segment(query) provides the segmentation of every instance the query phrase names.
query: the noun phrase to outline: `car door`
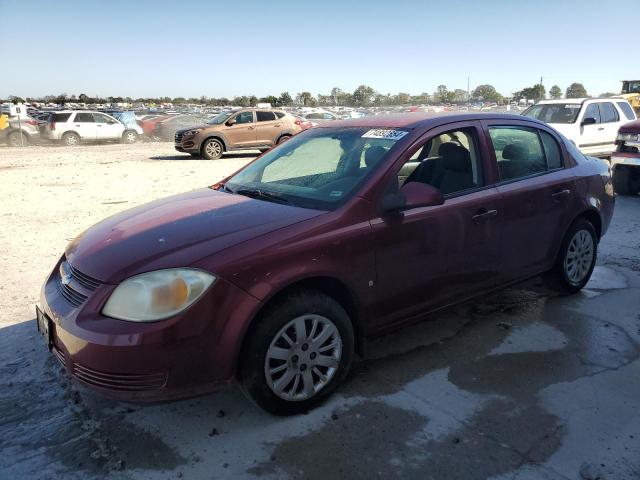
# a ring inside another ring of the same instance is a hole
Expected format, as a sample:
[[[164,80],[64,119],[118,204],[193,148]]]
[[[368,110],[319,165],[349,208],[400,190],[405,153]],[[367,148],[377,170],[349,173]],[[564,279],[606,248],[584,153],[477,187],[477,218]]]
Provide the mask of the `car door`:
[[[578,124],[580,129],[576,144],[581,151],[586,154],[596,154],[602,150],[607,143],[605,128],[601,122],[600,110],[597,103],[588,103],[578,118]],[[593,119],[596,123],[585,122],[585,119]]]
[[[435,308],[459,301],[494,286],[499,269],[500,259],[501,201],[499,192],[492,184],[492,177],[487,159],[487,143],[478,122],[462,122],[435,129],[428,133],[419,144],[404,155],[390,173],[388,190],[393,191],[412,181],[426,183],[441,189],[446,200],[443,205],[412,209],[399,214],[378,214],[371,221],[376,251],[377,289],[376,307],[381,328],[396,324]]]
[[[96,128],[94,118],[91,112],[77,112],[71,124],[71,129],[78,133],[83,140],[96,140],[97,136]]]
[[[120,139],[124,130],[124,125],[111,117],[101,113],[93,113],[96,129],[96,138],[99,140],[107,140]]]
[[[502,269],[499,279],[501,283],[534,276],[551,268],[567,225],[568,205],[573,197],[575,188],[572,174],[565,166],[564,149],[555,133],[545,127],[517,121],[482,121],[491,139],[491,154],[498,167],[499,181],[497,189],[502,196]]]
[[[256,143],[260,146],[273,146],[282,129],[282,121],[276,117],[275,111],[258,111],[256,113]]]
[[[255,147],[257,141],[255,121],[253,111],[241,111],[229,119],[231,122],[227,121],[226,127],[224,131],[224,134],[233,148],[242,148]]]
[[[600,102],[599,106],[603,136],[602,140],[607,143],[600,146],[599,151],[602,154],[609,154],[616,150],[616,145],[615,143],[619,127],[625,122],[621,120],[620,115],[613,102]]]

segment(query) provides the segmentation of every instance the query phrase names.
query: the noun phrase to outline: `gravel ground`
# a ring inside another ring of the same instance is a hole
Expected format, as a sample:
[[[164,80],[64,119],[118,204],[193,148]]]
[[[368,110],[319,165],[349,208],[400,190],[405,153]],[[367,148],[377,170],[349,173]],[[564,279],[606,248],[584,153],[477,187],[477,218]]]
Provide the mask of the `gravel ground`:
[[[107,400],[69,381],[36,332],[33,305],[46,275],[68,240],[99,219],[148,200],[213,183],[247,162],[250,156],[236,156],[209,163],[175,155],[169,143],[55,148],[0,149],[1,198],[0,317],[0,479],[222,479],[226,478],[385,479],[391,478],[525,480],[638,480],[640,471],[640,198],[618,198],[613,224],[600,245],[599,263],[586,290],[575,296],[557,297],[534,282],[434,315],[431,320],[369,343],[368,358],[358,362],[345,385],[323,406],[306,415],[277,419],[257,409],[232,386],[216,394],[170,404],[141,406]]]

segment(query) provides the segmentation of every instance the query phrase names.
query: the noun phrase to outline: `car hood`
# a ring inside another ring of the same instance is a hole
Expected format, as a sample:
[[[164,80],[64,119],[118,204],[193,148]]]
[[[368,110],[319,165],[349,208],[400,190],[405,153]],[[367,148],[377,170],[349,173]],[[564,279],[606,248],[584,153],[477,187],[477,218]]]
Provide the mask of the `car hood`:
[[[202,125],[198,125],[190,126],[190,127],[177,130],[176,133],[183,133],[191,130],[198,129],[209,129],[214,126],[213,125],[205,124],[200,124]]]
[[[619,130],[622,133],[640,133],[640,120],[636,120],[631,122],[622,125]]]
[[[117,283],[135,274],[166,268],[186,267],[200,259],[218,252],[228,247],[276,230],[320,215],[324,212],[268,202],[216,191],[207,188],[166,198],[136,207],[108,218],[89,228],[70,243],[65,252],[67,259],[72,266],[81,272],[105,283]]]

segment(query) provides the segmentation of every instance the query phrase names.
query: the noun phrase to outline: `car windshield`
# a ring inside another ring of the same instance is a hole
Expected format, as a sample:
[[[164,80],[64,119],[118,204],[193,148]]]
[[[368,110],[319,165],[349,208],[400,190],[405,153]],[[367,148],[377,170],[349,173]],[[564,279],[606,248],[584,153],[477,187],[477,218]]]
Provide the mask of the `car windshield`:
[[[241,194],[269,201],[276,201],[306,208],[322,210],[333,210],[353,196],[361,184],[382,164],[388,153],[401,138],[409,132],[402,130],[354,128],[330,128],[310,129],[294,137],[256,160],[227,181],[223,188],[226,192]]]
[[[522,115],[537,119],[546,123],[566,124],[575,123],[577,117],[582,105],[579,103],[559,104],[538,104],[530,107],[522,113]]]
[[[225,112],[217,115],[205,123],[212,125],[216,125],[224,123],[226,120],[230,118],[233,112]]]

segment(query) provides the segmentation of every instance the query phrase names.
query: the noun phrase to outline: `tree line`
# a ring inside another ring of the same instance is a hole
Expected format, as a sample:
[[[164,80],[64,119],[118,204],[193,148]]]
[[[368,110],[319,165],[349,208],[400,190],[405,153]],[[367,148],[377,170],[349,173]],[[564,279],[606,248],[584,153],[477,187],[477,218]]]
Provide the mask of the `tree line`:
[[[445,85],[439,85],[434,93],[423,92],[417,95],[401,92],[394,94],[383,94],[366,85],[360,85],[352,93],[335,86],[329,93],[314,95],[306,90],[293,95],[286,91],[277,96],[271,95],[260,97],[253,95],[236,96],[232,98],[203,96],[199,97],[152,97],[138,98],[113,96],[103,97],[92,97],[83,93],[77,96],[64,93],[57,95],[49,95],[42,97],[22,97],[10,95],[6,101],[15,103],[34,102],[62,104],[71,103],[100,104],[111,103],[130,103],[157,104],[170,103],[174,105],[196,104],[212,106],[237,105],[245,107],[254,106],[260,103],[268,103],[274,106],[294,106],[320,107],[343,106],[354,107],[437,104],[460,104],[484,102],[503,104],[507,101],[532,100],[536,101],[547,98],[547,93],[544,85],[538,84],[516,91],[511,97],[507,97],[496,91],[495,87],[489,84],[483,84],[474,88],[471,92],[458,88],[451,90]],[[589,96],[584,86],[580,83],[572,83],[564,92],[565,98],[580,98]],[[553,99],[562,98],[563,92],[557,84],[549,88],[548,97]],[[609,96],[614,94],[608,93],[601,96]]]

